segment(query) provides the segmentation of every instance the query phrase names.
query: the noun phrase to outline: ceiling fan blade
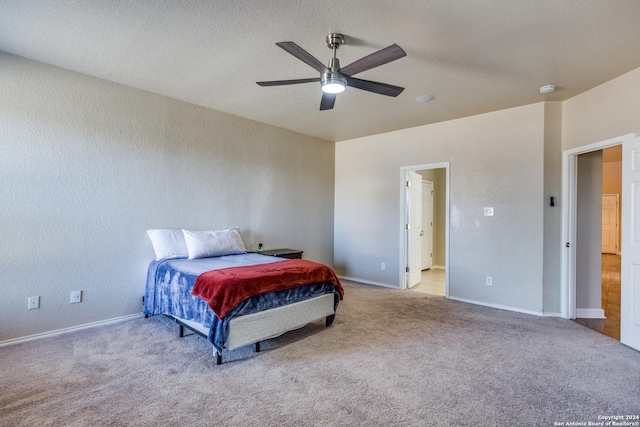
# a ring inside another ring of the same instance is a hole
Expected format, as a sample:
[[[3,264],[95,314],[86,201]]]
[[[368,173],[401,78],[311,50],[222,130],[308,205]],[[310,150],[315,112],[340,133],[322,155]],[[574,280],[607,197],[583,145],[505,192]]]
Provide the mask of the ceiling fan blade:
[[[298,79],[289,80],[269,81],[255,82],[259,85],[264,87],[269,86],[273,86],[288,85],[306,83],[316,82],[320,82],[320,77],[316,78]]]
[[[295,43],[290,41],[280,42],[276,43],[276,45],[302,61],[306,63],[319,72],[322,73],[329,71],[327,67],[314,57]]]
[[[347,77],[347,82],[348,86],[375,93],[388,96],[395,97],[399,95],[399,94],[405,89],[401,87],[383,83],[366,80],[359,79],[351,77]]]
[[[406,56],[406,52],[396,44],[392,45],[366,56],[340,69],[340,72],[349,76],[368,70]]]
[[[333,109],[335,103],[336,95],[337,94],[331,94],[323,93],[320,106],[320,110],[326,110]]]

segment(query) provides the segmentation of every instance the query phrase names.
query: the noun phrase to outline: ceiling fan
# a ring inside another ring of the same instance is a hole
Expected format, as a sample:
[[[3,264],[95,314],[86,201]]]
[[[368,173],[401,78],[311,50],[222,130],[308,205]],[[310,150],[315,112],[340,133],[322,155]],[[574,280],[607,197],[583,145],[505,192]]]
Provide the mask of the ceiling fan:
[[[397,97],[405,88],[388,84],[355,78],[353,75],[387,63],[406,56],[406,52],[396,44],[387,47],[364,57],[342,68],[336,55],[336,51],[344,42],[344,35],[336,33],[332,33],[326,36],[327,46],[333,50],[333,56],[330,60],[328,67],[324,65],[309,53],[291,41],[279,42],[275,44],[321,73],[321,77],[313,78],[256,82],[261,86],[274,86],[316,82],[320,82],[323,93],[320,105],[320,110],[328,110],[334,108],[336,94],[343,92],[348,86],[367,91],[388,96]]]

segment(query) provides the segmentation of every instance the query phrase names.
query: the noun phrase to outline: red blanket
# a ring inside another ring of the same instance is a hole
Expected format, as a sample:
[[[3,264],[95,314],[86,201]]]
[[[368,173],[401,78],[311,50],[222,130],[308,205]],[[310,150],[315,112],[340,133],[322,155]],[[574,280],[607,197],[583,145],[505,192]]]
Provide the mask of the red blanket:
[[[325,265],[306,260],[296,259],[279,262],[228,268],[204,272],[197,277],[191,293],[207,301],[209,306],[220,319],[224,318],[238,303],[252,296],[268,292],[289,289],[301,285],[325,282],[332,283],[342,299],[343,295],[343,289],[333,270]]]

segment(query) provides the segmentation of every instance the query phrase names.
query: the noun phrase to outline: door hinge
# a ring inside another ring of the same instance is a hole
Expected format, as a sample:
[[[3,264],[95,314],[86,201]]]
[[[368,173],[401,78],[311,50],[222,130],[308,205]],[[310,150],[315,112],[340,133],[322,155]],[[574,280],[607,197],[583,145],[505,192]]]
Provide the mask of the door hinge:
[[[410,224],[406,224],[405,226],[406,230],[409,230],[410,228]]]
[[[406,187],[410,187],[410,182],[408,179],[406,182]]]
[[[409,273],[410,271],[410,269],[407,265],[406,269],[406,273]]]
[[[431,191],[431,195],[435,194],[433,193],[435,192]]]
[[[568,242],[565,244],[566,248],[569,248],[570,247],[570,243]]]

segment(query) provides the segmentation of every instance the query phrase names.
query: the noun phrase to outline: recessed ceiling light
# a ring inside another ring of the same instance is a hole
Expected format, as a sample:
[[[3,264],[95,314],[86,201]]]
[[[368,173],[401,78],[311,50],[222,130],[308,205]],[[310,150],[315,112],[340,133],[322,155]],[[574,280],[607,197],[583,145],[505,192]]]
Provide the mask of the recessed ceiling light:
[[[551,93],[555,91],[555,85],[552,84],[541,86],[539,90],[541,94],[546,94]]]
[[[431,101],[435,99],[436,98],[432,95],[422,95],[417,97],[416,96],[416,101],[422,103],[430,102]]]

